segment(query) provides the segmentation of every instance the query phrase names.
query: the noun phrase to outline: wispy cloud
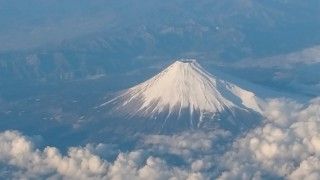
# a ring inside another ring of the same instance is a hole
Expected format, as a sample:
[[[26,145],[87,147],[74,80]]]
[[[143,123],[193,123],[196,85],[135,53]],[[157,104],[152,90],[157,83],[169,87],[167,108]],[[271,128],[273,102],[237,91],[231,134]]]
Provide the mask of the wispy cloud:
[[[320,63],[320,46],[315,46],[313,47],[307,48],[300,51],[294,52],[287,54],[278,55],[260,59],[246,59],[238,62],[234,64],[234,66],[241,67],[251,67],[272,68],[291,68],[295,67],[300,64],[310,65],[313,64]]]

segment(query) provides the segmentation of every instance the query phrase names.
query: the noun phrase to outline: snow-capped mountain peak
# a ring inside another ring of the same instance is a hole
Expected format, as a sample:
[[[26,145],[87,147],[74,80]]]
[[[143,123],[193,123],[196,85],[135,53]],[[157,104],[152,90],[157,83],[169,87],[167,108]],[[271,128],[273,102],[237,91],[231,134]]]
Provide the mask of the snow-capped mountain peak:
[[[233,84],[217,78],[209,73],[200,66],[196,60],[185,59],[176,61],[154,77],[146,81],[123,92],[118,96],[102,105],[112,105],[112,109],[120,114],[150,118],[158,116],[160,114],[166,114],[165,117],[170,117],[173,113],[179,118],[182,113],[188,113],[191,118],[196,114],[200,117],[195,122],[194,120],[190,121],[190,126],[199,127],[202,122],[202,118],[209,115],[213,119],[217,114],[227,112],[233,116],[237,110],[244,112],[250,111],[255,112],[260,112],[259,101],[255,94],[239,87]]]

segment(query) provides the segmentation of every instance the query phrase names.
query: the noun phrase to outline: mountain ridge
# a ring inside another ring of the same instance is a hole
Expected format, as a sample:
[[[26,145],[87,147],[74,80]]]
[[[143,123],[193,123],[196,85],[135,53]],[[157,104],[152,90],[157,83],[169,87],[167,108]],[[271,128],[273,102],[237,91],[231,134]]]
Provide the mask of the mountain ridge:
[[[160,127],[160,131],[167,128],[180,129],[196,129],[206,127],[217,127],[208,124],[217,124],[218,121],[229,121],[228,123],[222,122],[224,128],[228,129],[228,126],[236,126],[240,123],[239,128],[250,125],[246,124],[252,121],[239,118],[246,122],[237,122],[239,114],[242,116],[253,114],[257,115],[261,113],[260,103],[262,100],[256,97],[254,93],[243,89],[233,84],[220,79],[209,73],[203,68],[193,59],[179,59],[158,74],[146,81],[119,93],[119,95],[108,101],[100,105],[100,107],[108,107],[112,115],[121,117],[127,119],[149,119],[144,122],[155,124]],[[184,127],[174,127],[179,125]]]

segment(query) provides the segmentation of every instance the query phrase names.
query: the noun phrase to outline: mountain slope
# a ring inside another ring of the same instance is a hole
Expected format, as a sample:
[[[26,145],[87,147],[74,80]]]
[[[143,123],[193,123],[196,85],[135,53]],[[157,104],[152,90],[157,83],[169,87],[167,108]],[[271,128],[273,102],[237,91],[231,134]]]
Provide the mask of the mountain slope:
[[[260,99],[256,97],[254,93],[245,90],[233,84],[217,78],[206,71],[194,60],[181,60],[175,62],[157,75],[150,79],[140,84],[122,92],[115,98],[101,105],[101,107],[107,106],[112,114],[135,122],[142,121],[145,128],[155,129],[161,131],[174,131],[178,129],[214,128],[219,127],[232,130],[240,130],[253,124],[251,115],[257,115],[261,112],[260,105]],[[147,124],[152,123],[152,128]],[[140,119],[135,121],[132,119]]]

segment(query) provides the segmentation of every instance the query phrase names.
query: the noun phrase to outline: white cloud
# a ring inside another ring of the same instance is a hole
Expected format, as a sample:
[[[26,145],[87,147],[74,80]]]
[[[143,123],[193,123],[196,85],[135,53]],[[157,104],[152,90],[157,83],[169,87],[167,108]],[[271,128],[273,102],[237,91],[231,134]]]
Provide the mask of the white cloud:
[[[209,179],[209,176],[212,176],[216,174],[216,172],[212,172],[208,173],[212,167],[216,166],[216,160],[219,155],[225,150],[228,145],[228,141],[231,141],[232,137],[230,133],[225,131],[219,130],[209,132],[197,131],[192,131],[171,135],[153,135],[145,136],[142,140],[142,148],[146,150],[144,151],[149,153],[166,159],[167,155],[172,162],[176,158],[169,155],[174,155],[184,160],[182,163],[179,159],[178,162],[173,162],[175,164],[183,163],[179,165],[184,168],[189,174],[189,179]],[[178,179],[184,179],[183,177]]]
[[[173,135],[152,135],[146,136],[143,140],[144,145],[146,145],[150,148],[154,149],[158,152],[170,153],[185,156],[190,156],[196,153],[200,153],[211,152],[213,148],[214,148],[218,145],[218,141],[224,139],[230,138],[231,134],[226,131],[220,130],[216,130],[211,132],[198,131],[186,132]]]
[[[93,154],[92,151],[98,151],[104,148],[101,144],[95,147],[92,145],[88,145],[84,148],[80,147],[75,147],[69,148],[67,155],[62,155],[58,149],[54,147],[47,147],[43,150],[35,149],[33,143],[26,137],[16,131],[6,131],[0,134],[0,167],[12,168],[7,172],[1,172],[0,174],[5,174],[12,179],[30,179],[42,177],[52,179],[110,179],[114,180],[129,179],[147,179],[145,180],[153,179],[157,180],[166,179],[190,179],[194,180],[203,178],[201,174],[196,172],[190,172],[182,168],[168,166],[165,161],[155,157],[150,156],[146,156],[144,151],[140,150],[134,151],[127,153],[120,153],[114,162],[108,162]]]
[[[233,149],[225,154],[221,162],[224,162],[224,166],[227,170],[220,175],[220,179],[227,179],[239,177],[245,179],[263,176],[287,177],[291,179],[298,179],[319,177],[316,173],[320,167],[319,165],[320,149],[320,99],[311,100],[310,106],[305,107],[290,100],[271,100],[266,110],[265,114],[268,118],[265,124],[261,127],[255,129],[244,137],[234,142]],[[310,174],[313,176],[308,177]]]
[[[298,168],[290,174],[289,179],[301,179],[316,180],[320,178],[320,164],[319,155],[318,157],[314,156],[312,156],[301,162]]]
[[[129,153],[120,153],[110,168],[108,174],[107,179],[119,180],[124,179],[133,180],[137,179],[141,180],[148,180],[177,179],[183,179],[198,180],[203,179],[202,174],[194,172],[190,172],[187,170],[172,166],[168,166],[166,162],[162,159],[150,156],[148,158],[143,150],[139,150],[137,151],[133,151]]]
[[[5,167],[9,165],[19,169],[16,171],[12,171],[12,177],[20,179],[21,178],[34,178],[40,176],[48,176],[58,178],[58,177],[70,179],[86,179],[103,178],[107,171],[107,163],[98,157],[90,153],[90,151],[84,148],[70,148],[66,156],[61,155],[58,149],[51,147],[46,147],[42,152],[38,149],[34,149],[32,142],[18,132],[14,131],[6,131],[0,134],[0,161]]]
[[[197,131],[171,135],[154,135],[144,136],[133,151],[119,153],[113,161],[108,161],[96,155],[117,154],[116,146],[103,144],[94,145],[90,144],[84,147],[71,147],[66,154],[62,154],[57,148],[47,147],[42,150],[35,147],[33,142],[27,137],[16,131],[7,131],[0,133],[0,174],[12,179],[33,178],[39,177],[55,179],[109,179],[113,180],[130,179],[188,179],[192,180],[201,179],[258,179],[282,177],[289,179],[319,179],[320,165],[320,97],[311,101],[308,106],[284,99],[276,99],[270,100],[264,110],[264,114],[267,118],[261,126],[252,130],[232,143],[232,139],[228,133],[223,131],[205,132]],[[183,159],[186,164],[179,165],[171,162],[164,156],[172,154]],[[227,141],[231,141],[231,148]]]

